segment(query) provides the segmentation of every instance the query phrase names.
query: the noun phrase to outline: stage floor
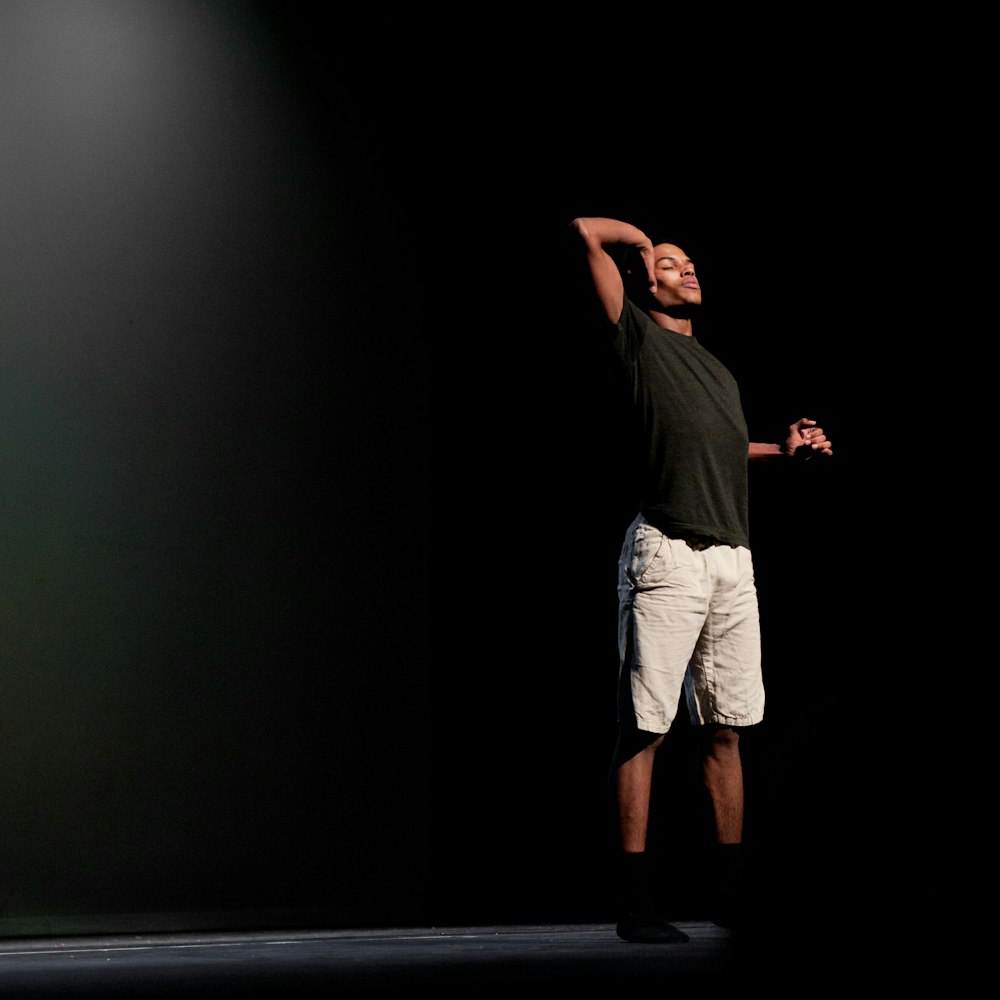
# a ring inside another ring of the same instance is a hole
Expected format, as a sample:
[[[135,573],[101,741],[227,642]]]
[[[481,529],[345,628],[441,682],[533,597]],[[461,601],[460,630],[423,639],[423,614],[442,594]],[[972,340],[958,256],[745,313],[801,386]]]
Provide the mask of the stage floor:
[[[0,941],[0,995],[6,1000],[23,997],[147,997],[191,995],[237,996],[278,995],[285,997],[356,994],[409,986],[461,989],[555,983],[566,985],[640,985],[727,984],[744,987],[757,975],[764,986],[785,974],[793,977],[797,953],[769,947],[766,955],[757,945],[710,922],[677,922],[690,935],[689,943],[674,945],[635,945],[618,940],[612,925],[575,925],[401,929],[191,934],[117,935],[102,937],[38,938]]]

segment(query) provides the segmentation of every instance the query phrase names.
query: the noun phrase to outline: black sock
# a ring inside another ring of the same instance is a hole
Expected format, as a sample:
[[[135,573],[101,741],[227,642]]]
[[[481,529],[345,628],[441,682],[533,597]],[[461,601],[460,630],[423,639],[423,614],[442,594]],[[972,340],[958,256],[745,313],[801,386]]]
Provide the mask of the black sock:
[[[742,883],[744,875],[744,849],[742,843],[715,843],[714,848],[714,863],[718,878],[727,882]]]
[[[650,864],[646,852],[623,852],[619,856],[619,889],[621,905],[624,910],[629,911],[650,908],[652,896],[650,886]]]
[[[744,922],[748,899],[744,849],[742,843],[718,844],[713,845],[712,861],[714,890],[711,905],[713,922],[723,927],[734,928],[741,926]]]
[[[672,925],[660,914],[652,902],[653,896],[650,885],[651,864],[645,852],[621,852],[619,858],[619,885],[621,917],[617,926],[617,933],[623,940],[639,943],[683,943],[689,940],[688,935]]]

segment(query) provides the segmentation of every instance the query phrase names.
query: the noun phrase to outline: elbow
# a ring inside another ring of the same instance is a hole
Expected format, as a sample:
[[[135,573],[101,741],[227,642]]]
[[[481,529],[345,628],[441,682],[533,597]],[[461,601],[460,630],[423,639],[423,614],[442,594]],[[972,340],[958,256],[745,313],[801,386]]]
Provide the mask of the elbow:
[[[582,217],[577,217],[572,220],[569,225],[569,233],[589,248],[600,246],[600,241],[594,237],[588,225],[589,219]]]

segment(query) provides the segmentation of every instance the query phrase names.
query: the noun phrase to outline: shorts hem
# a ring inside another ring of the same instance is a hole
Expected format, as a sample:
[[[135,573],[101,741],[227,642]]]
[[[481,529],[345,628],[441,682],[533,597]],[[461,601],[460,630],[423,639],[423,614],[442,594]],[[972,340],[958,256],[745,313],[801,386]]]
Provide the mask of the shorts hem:
[[[675,720],[668,722],[649,722],[636,718],[633,723],[635,727],[638,731],[648,733],[659,736],[664,735],[670,730]]]
[[[721,716],[717,716],[705,719],[702,724],[710,724],[728,726],[736,728],[744,728],[756,725],[763,721],[764,714],[763,711],[746,716],[739,717]],[[694,724],[699,724],[696,719]]]

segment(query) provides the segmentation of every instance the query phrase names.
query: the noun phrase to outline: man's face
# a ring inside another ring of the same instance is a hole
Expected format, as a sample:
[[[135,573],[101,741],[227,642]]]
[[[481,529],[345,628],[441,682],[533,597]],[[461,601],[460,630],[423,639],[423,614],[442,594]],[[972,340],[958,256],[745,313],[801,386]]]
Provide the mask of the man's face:
[[[667,307],[682,305],[700,305],[702,300],[701,290],[693,263],[680,248],[671,244],[658,244],[653,249],[654,268],[657,284],[655,298],[660,305]]]

